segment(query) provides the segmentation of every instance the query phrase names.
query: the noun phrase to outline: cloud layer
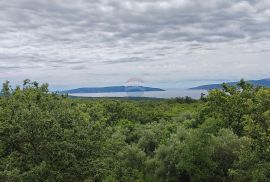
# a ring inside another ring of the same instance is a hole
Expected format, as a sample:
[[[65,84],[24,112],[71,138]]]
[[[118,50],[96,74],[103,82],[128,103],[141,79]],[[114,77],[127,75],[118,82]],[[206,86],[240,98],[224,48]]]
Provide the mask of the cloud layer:
[[[179,82],[186,80],[208,80],[270,77],[269,71],[270,67],[270,0],[251,0],[247,1],[225,0],[210,0],[206,1],[196,0],[81,0],[74,1],[69,0],[10,0],[0,2],[0,81],[7,79],[17,82],[26,77],[64,86],[83,85],[105,85],[122,83],[130,77],[135,76],[140,77],[150,83]]]

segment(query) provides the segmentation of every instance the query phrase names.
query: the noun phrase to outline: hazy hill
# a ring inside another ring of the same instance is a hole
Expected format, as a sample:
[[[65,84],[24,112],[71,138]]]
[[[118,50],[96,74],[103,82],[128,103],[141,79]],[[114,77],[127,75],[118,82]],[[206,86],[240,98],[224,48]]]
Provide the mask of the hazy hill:
[[[141,86],[111,86],[109,87],[98,87],[80,88],[74,89],[62,91],[59,92],[62,93],[66,93],[70,94],[79,93],[103,93],[120,92],[136,92],[145,91],[143,92],[152,91],[165,91],[165,90],[158,88],[147,87]]]
[[[189,89],[198,90],[205,90],[220,89],[222,88],[222,83],[218,84],[215,84],[203,85],[191,88]],[[250,83],[256,86],[259,86],[270,87],[270,78],[268,78],[266,79],[257,80],[253,80],[247,81]],[[229,82],[226,84],[231,85],[235,85],[239,82]]]

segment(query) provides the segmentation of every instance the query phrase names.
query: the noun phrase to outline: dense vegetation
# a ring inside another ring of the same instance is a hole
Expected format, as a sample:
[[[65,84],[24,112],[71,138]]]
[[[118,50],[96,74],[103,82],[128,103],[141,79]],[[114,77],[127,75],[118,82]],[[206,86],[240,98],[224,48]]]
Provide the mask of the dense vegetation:
[[[251,85],[243,81],[232,87],[223,84],[223,90],[213,90],[199,101],[195,101],[189,98],[164,100],[147,100],[89,99],[77,99],[50,93],[46,84],[40,85],[36,82],[25,80],[22,88],[11,89],[8,82],[4,83],[0,100],[0,181],[50,181],[119,182],[173,182],[180,181],[209,182],[213,181],[218,182],[234,181],[245,182],[266,182],[270,180],[270,90],[265,88],[255,88]]]

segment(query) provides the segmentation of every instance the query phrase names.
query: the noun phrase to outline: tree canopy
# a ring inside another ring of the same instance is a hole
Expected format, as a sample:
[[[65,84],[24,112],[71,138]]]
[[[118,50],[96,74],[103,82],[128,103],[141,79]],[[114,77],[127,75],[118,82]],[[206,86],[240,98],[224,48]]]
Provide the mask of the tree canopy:
[[[103,182],[190,182],[224,182],[228,181],[243,182],[265,182],[270,180],[270,89],[255,87],[241,80],[237,86],[229,86],[224,84],[222,90],[212,90],[199,101],[188,98],[182,98],[158,100],[147,100],[71,98],[67,96],[49,92],[48,84],[42,84],[26,79],[21,87],[12,88],[7,80],[3,85],[0,98],[0,181],[62,181]]]

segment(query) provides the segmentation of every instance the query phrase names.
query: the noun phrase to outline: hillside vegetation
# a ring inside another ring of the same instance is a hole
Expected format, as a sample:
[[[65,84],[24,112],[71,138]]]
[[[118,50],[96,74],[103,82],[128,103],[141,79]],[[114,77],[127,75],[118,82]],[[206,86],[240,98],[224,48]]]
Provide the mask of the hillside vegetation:
[[[266,88],[256,88],[242,80],[237,86],[223,85],[223,90],[211,90],[208,96],[196,101],[189,98],[181,98],[165,100],[144,100],[92,99],[70,98],[65,95],[62,96],[49,92],[47,83],[40,85],[36,82],[25,80],[22,88],[11,89],[8,82],[4,83],[0,100],[0,181],[23,182],[55,181],[60,182],[164,182],[232,182],[266,182],[270,180],[270,90]]]

